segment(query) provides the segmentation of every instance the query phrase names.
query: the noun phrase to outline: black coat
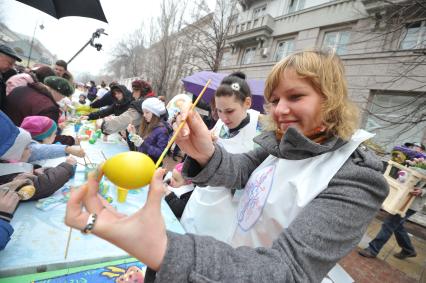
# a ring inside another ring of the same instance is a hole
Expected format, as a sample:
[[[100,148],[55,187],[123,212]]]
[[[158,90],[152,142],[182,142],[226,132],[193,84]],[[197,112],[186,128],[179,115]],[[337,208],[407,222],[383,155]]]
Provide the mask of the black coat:
[[[89,120],[93,120],[102,118],[107,116],[112,115],[118,116],[127,111],[130,105],[133,100],[133,98],[127,94],[125,90],[122,86],[118,86],[122,92],[123,94],[123,98],[120,102],[113,96],[112,96],[114,103],[106,108],[96,112],[94,112],[88,115],[89,119]]]

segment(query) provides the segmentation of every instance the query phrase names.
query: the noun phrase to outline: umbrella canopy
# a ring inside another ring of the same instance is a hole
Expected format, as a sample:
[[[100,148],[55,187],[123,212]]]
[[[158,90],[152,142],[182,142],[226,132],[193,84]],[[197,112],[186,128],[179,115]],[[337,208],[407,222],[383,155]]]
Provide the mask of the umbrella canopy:
[[[102,7],[99,0],[16,0],[18,1],[42,11],[58,19],[64,17],[71,16],[75,16],[86,17],[96,19],[107,23]]]
[[[228,76],[229,74],[220,73],[216,73],[209,71],[202,71],[193,74],[193,75],[186,77],[182,80],[185,90],[197,96],[198,96],[201,91],[204,87],[208,80],[211,79],[212,81],[203,96],[203,98],[206,102],[210,102],[213,97],[216,90],[219,86],[224,77]],[[258,80],[253,80],[249,79],[247,81],[251,91],[252,95],[252,108],[260,112],[264,112],[263,108],[264,100],[263,91],[264,93],[264,81]]]

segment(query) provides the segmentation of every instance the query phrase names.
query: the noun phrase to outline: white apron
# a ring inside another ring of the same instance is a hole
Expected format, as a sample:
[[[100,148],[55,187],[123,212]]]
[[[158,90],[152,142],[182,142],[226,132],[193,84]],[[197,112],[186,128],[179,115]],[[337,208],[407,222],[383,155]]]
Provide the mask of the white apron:
[[[180,220],[182,225],[187,233],[192,233],[200,235],[206,235],[214,237],[219,240],[228,242],[235,226],[235,218],[238,202],[233,201],[233,196],[230,189],[222,187],[211,187],[213,186],[201,187],[196,186],[187,204]],[[253,138],[257,135],[256,130],[258,122],[259,112],[251,109],[247,111],[250,116],[250,122],[234,137],[227,139],[218,138],[217,143],[226,149],[229,153],[244,153],[253,149],[254,145]],[[215,126],[213,132],[218,137],[223,124],[220,119]]]
[[[230,244],[235,247],[241,246],[260,247],[271,247],[273,242],[304,208],[308,204],[327,187],[332,178],[361,143],[375,135],[359,129],[347,143],[335,151],[322,154],[311,158],[300,160],[290,160],[269,156],[250,176],[238,205],[237,218]]]

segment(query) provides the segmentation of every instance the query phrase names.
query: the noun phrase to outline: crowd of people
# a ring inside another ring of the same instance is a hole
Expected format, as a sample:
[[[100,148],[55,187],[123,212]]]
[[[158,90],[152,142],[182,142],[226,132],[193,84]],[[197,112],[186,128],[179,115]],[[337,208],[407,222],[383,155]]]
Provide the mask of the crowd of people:
[[[149,83],[139,79],[132,82],[131,91],[116,82],[101,83],[99,90],[93,80],[87,85],[76,84],[64,61],[59,60],[53,68],[45,66],[15,74],[9,71],[20,58],[11,47],[0,45],[0,125],[2,134],[0,140],[0,249],[4,248],[14,230],[10,223],[19,201],[35,200],[51,195],[72,177],[76,159],[71,156],[84,157],[85,153],[78,144],[78,139],[60,134],[63,124],[76,105],[85,105],[97,110],[81,116],[79,120],[94,120],[104,135],[120,134],[131,150],[145,153],[156,163],[181,120],[187,120],[176,141],[176,146],[187,156],[175,166],[168,181],[164,181],[165,169],[158,169],[153,176],[146,205],[133,215],[127,216],[103,205],[97,195],[98,183],[91,178],[86,186],[72,192],[67,207],[65,224],[80,230],[93,233],[121,248],[148,265],[145,281],[172,282],[232,282],[320,282],[339,260],[355,248],[388,194],[388,185],[383,175],[383,163],[362,143],[372,138],[372,134],[359,129],[358,109],[349,99],[343,65],[339,57],[333,53],[318,51],[305,51],[290,55],[275,65],[267,77],[265,87],[265,115],[251,109],[252,95],[244,73],[236,72],[224,78],[217,89],[212,102],[202,106],[211,113],[205,118],[186,107],[170,118],[163,97],[158,97]],[[163,197],[187,233],[182,235],[167,231],[159,209]],[[38,160],[67,156],[64,162],[53,168],[39,167]],[[359,254],[374,258],[381,248],[377,239]],[[415,256],[404,235],[400,259]],[[414,193],[421,199],[426,190],[419,187]],[[391,220],[398,227],[400,220]]]

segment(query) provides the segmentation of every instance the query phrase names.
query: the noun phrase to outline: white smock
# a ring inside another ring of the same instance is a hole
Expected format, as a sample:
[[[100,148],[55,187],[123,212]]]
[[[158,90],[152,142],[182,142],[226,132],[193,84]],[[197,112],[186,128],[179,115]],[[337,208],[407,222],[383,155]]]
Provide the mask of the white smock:
[[[180,220],[182,225],[187,233],[192,233],[200,235],[206,235],[214,237],[219,240],[229,242],[231,234],[234,231],[238,202],[233,200],[233,196],[230,189],[223,187],[212,187],[214,186],[200,187],[196,186],[187,204]],[[226,139],[218,138],[217,143],[231,153],[244,153],[254,149],[254,144],[253,139],[257,134],[257,126],[260,112],[249,109],[250,121],[246,126],[242,128],[236,136]],[[219,119],[212,132],[218,137],[224,123]]]
[[[329,182],[361,143],[375,135],[359,129],[346,144],[334,151],[325,153],[309,158],[301,160],[290,160],[269,156],[262,163],[251,175],[245,187],[238,205],[236,222],[232,238],[229,242],[232,246],[271,247],[272,243],[309,203],[328,187]]]

